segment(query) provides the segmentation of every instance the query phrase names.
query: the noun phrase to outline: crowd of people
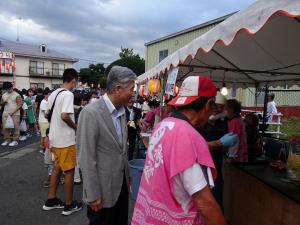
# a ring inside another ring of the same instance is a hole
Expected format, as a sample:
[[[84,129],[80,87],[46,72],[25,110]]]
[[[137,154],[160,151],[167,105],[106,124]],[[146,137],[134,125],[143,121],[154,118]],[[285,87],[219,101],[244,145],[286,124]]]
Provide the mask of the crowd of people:
[[[140,133],[151,132],[150,142],[144,142],[147,148],[147,157],[131,224],[226,224],[223,214],[223,160],[225,155],[228,161],[248,162],[247,126],[241,117],[241,104],[233,99],[227,100],[219,93],[211,80],[203,76],[192,76],[185,79],[177,97],[165,100],[164,106],[156,99],[136,98],[134,89],[136,77],[133,71],[125,67],[114,66],[108,75],[106,93],[101,96],[95,92],[86,94],[71,92],[77,87],[78,73],[73,69],[64,70],[62,87],[55,90],[45,89],[17,91],[10,82],[4,82],[1,100],[2,111],[3,145],[15,146],[33,134],[41,136],[40,149],[43,154],[48,174],[44,186],[49,188],[47,197],[42,210],[62,209],[62,215],[69,215],[82,209],[83,202],[73,199],[74,183],[83,184],[83,200],[87,205],[87,214],[90,225],[99,224],[127,224],[130,183],[128,161],[134,158],[137,147],[136,143],[140,140]],[[57,195],[57,189],[62,177],[64,185],[64,202]]]

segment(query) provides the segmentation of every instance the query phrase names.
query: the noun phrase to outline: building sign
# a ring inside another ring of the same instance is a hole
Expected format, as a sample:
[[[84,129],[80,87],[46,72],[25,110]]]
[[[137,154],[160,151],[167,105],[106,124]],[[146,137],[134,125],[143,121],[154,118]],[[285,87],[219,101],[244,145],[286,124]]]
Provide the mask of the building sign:
[[[173,69],[168,73],[168,76],[167,81],[165,89],[165,93],[170,95],[174,95],[174,89],[176,81],[179,68],[178,67]]]
[[[13,59],[13,53],[11,52],[4,52],[0,51],[0,59]]]
[[[15,71],[16,65],[14,55],[12,52],[4,52],[0,51],[0,74],[13,74],[14,69]]]

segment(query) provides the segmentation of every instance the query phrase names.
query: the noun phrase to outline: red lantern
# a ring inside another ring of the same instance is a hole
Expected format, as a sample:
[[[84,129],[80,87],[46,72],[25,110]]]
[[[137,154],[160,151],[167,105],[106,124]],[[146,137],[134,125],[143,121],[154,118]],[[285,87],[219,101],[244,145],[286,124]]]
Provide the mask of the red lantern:
[[[139,95],[143,97],[144,97],[144,91],[145,85],[140,85],[139,91]]]
[[[12,62],[12,66],[13,72],[16,68],[16,63],[14,59]]]
[[[7,72],[9,70],[10,64],[5,64],[5,68]]]

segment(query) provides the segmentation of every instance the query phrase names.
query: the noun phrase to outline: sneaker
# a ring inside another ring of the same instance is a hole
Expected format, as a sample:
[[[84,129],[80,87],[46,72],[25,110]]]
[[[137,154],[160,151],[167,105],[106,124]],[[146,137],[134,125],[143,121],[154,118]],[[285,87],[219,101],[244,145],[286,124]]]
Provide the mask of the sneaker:
[[[25,136],[20,136],[19,139],[20,141],[24,141],[28,138]]]
[[[81,179],[80,181],[74,181],[74,185],[81,185],[82,183]]]
[[[9,143],[9,141],[5,141],[0,145],[3,146],[7,146]]]
[[[69,205],[65,205],[63,212],[62,210],[62,215],[63,215],[67,216],[72,214],[73,213],[78,211],[82,209],[83,204],[79,202],[75,201],[74,201]]]
[[[29,138],[33,136],[29,133],[27,133],[26,137]]]
[[[47,199],[47,200],[43,206],[42,209],[47,211],[49,210],[56,209],[60,209],[65,207],[65,203],[60,200],[61,199],[55,198],[51,198],[53,199]]]
[[[11,147],[19,145],[18,144],[18,142],[16,141],[12,141],[9,145]]]
[[[38,130],[36,133],[36,136],[41,136],[40,132]]]
[[[45,150],[41,149],[40,148],[39,153],[41,153],[43,156],[45,154]]]

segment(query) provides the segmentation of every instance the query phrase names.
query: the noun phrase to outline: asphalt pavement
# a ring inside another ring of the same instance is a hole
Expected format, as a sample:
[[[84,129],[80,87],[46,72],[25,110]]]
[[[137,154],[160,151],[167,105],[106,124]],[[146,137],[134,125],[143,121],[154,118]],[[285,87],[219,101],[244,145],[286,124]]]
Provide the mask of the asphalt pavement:
[[[12,150],[10,154],[6,154],[0,157],[0,225],[81,225],[88,224],[86,217],[86,206],[80,211],[68,216],[61,215],[61,209],[57,209],[49,211],[43,211],[42,206],[47,197],[47,188],[43,188],[43,182],[47,177],[47,170],[44,166],[43,161],[43,156],[38,152],[39,143],[38,142],[25,146],[24,148]],[[74,198],[78,200],[82,199],[82,185],[75,185],[74,194]],[[61,184],[58,189],[58,195],[63,199],[63,187]]]
[[[17,146],[9,147],[11,146],[1,146],[0,144],[0,157],[13,152],[31,144],[40,141],[40,137],[35,135],[31,135],[33,136],[28,138],[24,141],[19,141]],[[1,135],[0,139],[0,143],[1,145],[3,141],[3,137]],[[37,149],[39,146],[40,145],[37,145]]]
[[[43,160],[43,155],[39,151],[39,143],[37,137],[22,143],[18,148],[0,147],[0,225],[84,225],[88,224],[86,213],[86,206],[80,211],[68,216],[61,215],[61,209],[56,209],[49,211],[43,211],[42,207],[47,197],[47,188],[43,188],[43,183],[47,178],[47,169],[44,165]],[[74,185],[74,199],[78,200],[82,200],[82,185]],[[63,201],[63,187],[61,184],[58,189],[58,195]],[[130,210],[129,221],[131,217],[133,201],[130,201]]]

